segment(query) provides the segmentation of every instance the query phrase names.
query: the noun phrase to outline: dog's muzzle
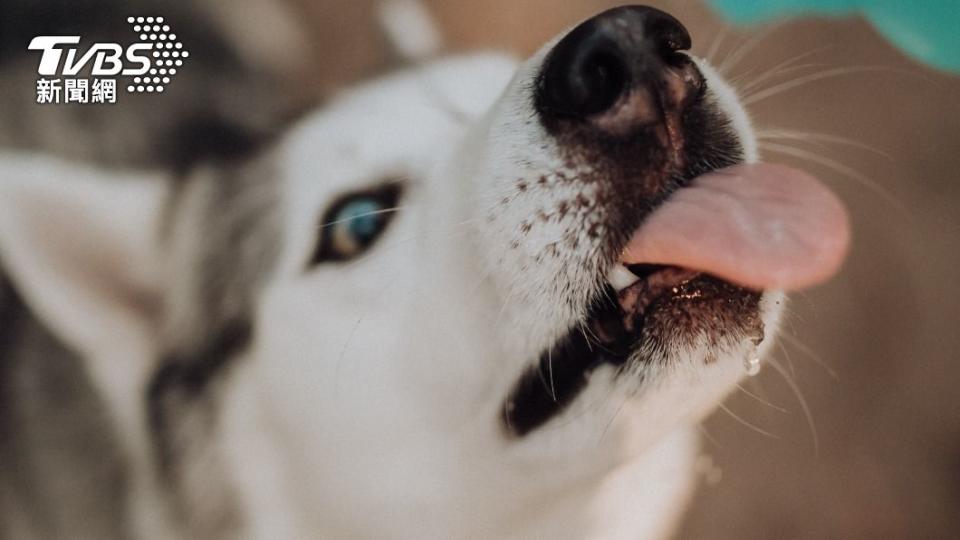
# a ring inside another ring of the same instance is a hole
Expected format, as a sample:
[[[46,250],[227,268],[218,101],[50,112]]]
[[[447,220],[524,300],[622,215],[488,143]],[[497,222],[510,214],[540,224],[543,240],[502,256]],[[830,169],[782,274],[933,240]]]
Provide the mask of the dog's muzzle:
[[[619,259],[626,243],[650,212],[700,174],[743,161],[742,145],[725,118],[705,96],[707,84],[701,71],[684,51],[691,47],[691,38],[682,24],[671,15],[650,7],[629,6],[612,9],[582,23],[561,39],[545,57],[533,89],[533,101],[539,120],[577,182],[590,187],[605,232],[596,245],[607,285],[587,308],[587,315],[539,357],[515,385],[504,403],[504,421],[508,433],[519,437],[537,429],[564,409],[588,383],[590,373],[600,366],[611,365],[627,373],[626,366],[645,360],[640,349],[664,351],[705,332],[716,338],[733,332],[759,339],[763,337],[758,307],[761,292],[746,290],[708,275],[673,266],[641,264],[624,267]]]

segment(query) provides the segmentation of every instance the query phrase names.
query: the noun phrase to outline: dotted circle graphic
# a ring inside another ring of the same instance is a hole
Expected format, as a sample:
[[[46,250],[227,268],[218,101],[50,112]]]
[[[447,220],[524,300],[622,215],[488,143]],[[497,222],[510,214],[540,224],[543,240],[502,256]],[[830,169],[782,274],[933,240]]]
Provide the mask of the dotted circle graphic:
[[[148,69],[144,74],[132,78],[133,84],[126,85],[126,90],[131,93],[160,93],[165,91],[166,85],[170,84],[178,70],[172,66],[183,67],[183,59],[188,58],[190,53],[184,49],[183,43],[179,41],[176,33],[171,32],[171,27],[162,16],[128,16],[126,20],[138,36],[141,42],[151,45],[150,62]]]

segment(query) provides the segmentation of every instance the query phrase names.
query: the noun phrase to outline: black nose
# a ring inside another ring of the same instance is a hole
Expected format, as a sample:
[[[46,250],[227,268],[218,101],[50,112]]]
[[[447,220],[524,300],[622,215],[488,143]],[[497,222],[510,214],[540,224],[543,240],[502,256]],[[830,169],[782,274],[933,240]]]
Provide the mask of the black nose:
[[[626,6],[609,10],[584,22],[563,38],[547,56],[538,81],[536,96],[536,105],[540,114],[547,117],[585,118],[610,111],[625,98],[633,96],[638,100],[624,114],[632,115],[631,122],[640,123],[654,121],[661,115],[663,108],[680,107],[702,84],[702,77],[687,56],[678,52],[690,48],[691,40],[687,31],[677,19],[658,9],[642,6]]]

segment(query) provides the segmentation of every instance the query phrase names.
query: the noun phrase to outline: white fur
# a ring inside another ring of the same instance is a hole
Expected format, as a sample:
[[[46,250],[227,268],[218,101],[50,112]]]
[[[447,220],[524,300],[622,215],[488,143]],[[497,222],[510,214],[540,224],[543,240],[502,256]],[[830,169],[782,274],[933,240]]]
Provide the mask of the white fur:
[[[516,192],[514,180],[532,174],[568,173],[554,143],[533,118],[528,90],[548,47],[523,64],[496,55],[440,61],[353,90],[292,130],[276,150],[285,241],[279,264],[256,303],[254,340],[226,377],[214,454],[241,502],[243,534],[251,538],[660,538],[669,534],[695,484],[692,464],[698,450],[694,427],[743,376],[744,344],[723,343],[708,352],[718,360],[705,366],[706,346],[682,346],[671,352],[670,368],[651,374],[641,386],[602,368],[593,372],[587,389],[562,415],[522,440],[508,440],[498,422],[503,400],[521,372],[583,314],[555,293],[558,282],[584,306],[601,281],[595,246],[585,239],[576,251],[563,242],[571,235],[584,235],[585,214],[553,220],[523,238],[517,250],[507,249],[524,219],[578,193],[591,198],[590,186],[555,182],[542,189]],[[178,283],[178,269],[190,264],[196,234],[188,208],[177,218],[169,247],[150,239],[164,193],[145,187],[130,200],[116,197],[142,188],[111,186],[77,177],[104,175],[49,160],[2,157],[0,224],[0,257],[42,317],[88,357],[101,390],[111,396],[124,433],[146,486],[152,486],[141,403],[136,398],[159,341],[190,332],[190,284]],[[324,207],[345,192],[376,184],[386,177],[404,177],[409,184],[394,223],[370,253],[348,263],[306,269]],[[81,281],[72,276],[102,270],[100,257],[71,252],[54,266],[44,257],[77,240],[59,235],[66,226],[102,234],[82,247],[130,251],[106,267],[108,277]],[[111,275],[116,283],[130,283],[165,308],[163,332],[154,331],[154,319],[99,288]],[[700,64],[719,101],[731,117],[752,162],[757,148],[746,114],[713,70]],[[84,208],[63,207],[64,216],[85,215],[91,220],[61,224],[51,215],[24,213],[35,192],[49,189],[53,206],[71,198]],[[761,309],[769,337],[775,333],[782,295],[767,293]],[[133,370],[131,390],[118,389],[112,369],[95,369],[104,363]],[[551,243],[558,243],[559,257],[537,259]],[[191,471],[198,480],[210,473],[205,462]],[[112,237],[114,232],[138,235],[136,242]],[[67,174],[69,181],[30,180]],[[152,528],[140,530],[146,536],[163,535]],[[163,249],[169,260],[149,251]]]

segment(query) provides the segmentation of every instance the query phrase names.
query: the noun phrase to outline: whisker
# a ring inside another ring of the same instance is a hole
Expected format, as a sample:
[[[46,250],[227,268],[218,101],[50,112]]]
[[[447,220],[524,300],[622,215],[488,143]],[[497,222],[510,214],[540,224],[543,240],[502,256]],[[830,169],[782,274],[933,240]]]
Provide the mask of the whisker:
[[[884,151],[850,138],[829,134],[796,130],[778,129],[757,129],[756,134],[757,140],[787,140],[808,141],[840,144],[864,150],[875,154],[892,162],[895,159],[890,154]]]
[[[824,167],[837,173],[857,181],[862,185],[874,191],[878,196],[904,216],[910,219],[909,213],[904,205],[898,201],[888,189],[856,170],[840,162],[805,149],[778,143],[764,142],[760,144],[761,148],[774,152],[796,157]]]
[[[552,397],[555,403],[557,400],[554,377],[553,370],[552,348],[548,352],[548,363],[550,383],[550,388]]]
[[[722,404],[718,407],[743,425],[751,429],[756,432],[774,439],[780,439],[779,436],[763,429],[745,420],[731,411],[729,408]]]
[[[807,346],[794,336],[786,332],[781,332],[780,336],[785,342],[795,347],[800,352],[809,358],[824,369],[835,381],[839,382],[840,378],[837,372],[821,357],[817,353]]]
[[[758,45],[776,31],[782,28],[784,23],[774,23],[761,30],[748,39],[721,62],[717,67],[718,72],[725,74],[738,65],[741,60]]]
[[[422,233],[413,234],[398,240],[390,244],[386,244],[373,251],[360,255],[355,261],[362,261],[388,250],[396,249],[405,245],[410,242],[426,238],[436,237],[441,238],[445,235],[451,239],[468,234],[470,230],[465,228],[459,231],[452,230],[473,224],[476,220],[472,218],[458,223],[452,224],[448,230],[439,230]]]
[[[810,50],[794,56],[783,61],[769,69],[764,71],[764,73],[743,87],[737,88],[743,93],[764,81],[776,76],[784,75],[784,74],[809,67],[823,67],[823,63],[809,63],[798,65],[793,65],[804,59],[820,53],[834,47],[829,45]],[[730,81],[742,80],[746,74],[734,78]]]
[[[341,349],[336,365],[334,379],[334,393],[339,395],[340,379],[340,373],[346,354],[355,334],[365,317],[366,316],[360,316],[357,320],[347,337],[346,341]]]
[[[806,307],[814,312],[816,312],[818,308],[817,304],[811,296],[810,292],[806,290],[799,291],[796,291],[790,294],[791,302],[796,303],[802,301]],[[795,317],[798,322],[806,322],[806,320],[799,311],[793,311],[791,316]]]
[[[513,404],[511,399],[506,399],[503,403],[503,417],[505,420],[507,429],[513,433],[513,426],[511,420],[511,407]]]
[[[508,292],[502,301],[493,325],[495,330],[499,331],[501,323],[508,307],[511,303],[518,288],[516,283],[520,280],[515,277],[511,282],[508,288]]]
[[[751,398],[760,403],[776,410],[783,413],[787,413],[789,411],[787,409],[774,404],[767,400],[748,390],[741,385],[737,383],[737,388],[746,395]]]
[[[713,64],[717,54],[718,53],[722,43],[730,31],[730,26],[723,26],[719,31],[713,41],[705,55],[705,59],[712,64]]]
[[[876,72],[902,72],[902,70],[883,66],[854,66],[852,67],[837,67],[803,76],[787,81],[783,82],[743,97],[742,102],[743,106],[749,106],[792,89],[798,87],[817,81],[850,74]]]
[[[796,375],[796,371],[793,363],[788,351],[787,351],[782,342],[778,341],[777,340],[776,344],[779,349],[783,354],[788,366],[791,373],[795,378]]]
[[[794,66],[786,67],[776,71],[766,71],[745,83],[741,84],[741,82],[749,77],[754,72],[751,70],[738,77],[731,79],[730,83],[737,89],[739,95],[748,95],[763,83],[768,81],[776,77],[781,77],[801,71],[813,68],[824,68],[826,65],[822,63],[805,63]]]
[[[585,325],[584,321],[578,319],[577,326],[580,332],[583,336],[590,351],[593,352],[593,343],[599,343],[600,341],[590,328]]]
[[[573,424],[587,415],[598,412],[603,407],[610,401],[612,396],[621,389],[621,385],[615,384],[610,384],[608,389],[600,396],[595,396],[592,400],[588,401],[578,410],[572,410],[566,413],[566,418],[559,418],[553,423],[554,429],[562,429]],[[626,392],[623,403],[625,403],[636,394],[632,392]],[[624,404],[619,407],[622,408]]]
[[[341,350],[336,364],[334,378],[334,393],[339,394],[341,369],[347,353],[357,331],[366,317],[375,310],[372,308],[358,318],[347,337]],[[398,278],[394,278],[388,281],[378,296],[382,296],[387,290],[395,285]]]
[[[819,455],[819,439],[811,411],[806,400],[803,395],[798,385],[785,369],[779,363],[772,359],[768,359],[767,362],[774,370],[780,374],[786,383],[791,389],[797,398],[805,417],[807,423],[811,432],[814,448],[815,455]]]
[[[722,445],[719,443],[715,437],[711,435],[704,425],[701,423],[696,425],[700,432],[705,438],[706,440],[718,449],[723,449]]]
[[[598,444],[602,442],[611,426],[619,415],[623,408],[632,396],[628,393],[621,402],[605,426],[598,441]]]
[[[366,212],[352,216],[348,218],[327,222],[320,225],[320,229],[343,223],[348,222],[358,218],[376,215],[391,213],[410,208],[410,206],[396,206],[394,207]]]
[[[538,361],[538,374],[542,384],[543,384],[545,389],[549,391],[554,402],[557,402],[557,397],[554,384],[552,357],[552,348],[547,350],[548,360],[547,362],[549,375],[545,377],[542,367]]]

